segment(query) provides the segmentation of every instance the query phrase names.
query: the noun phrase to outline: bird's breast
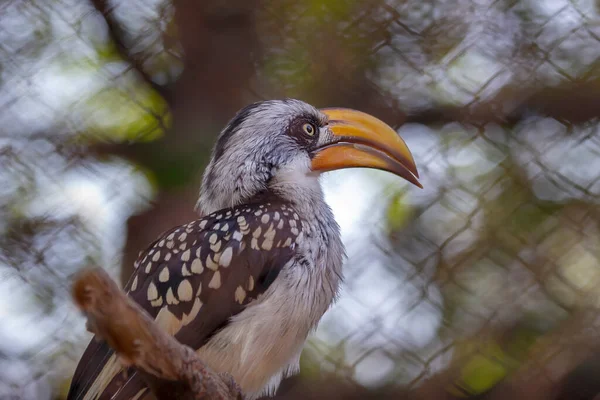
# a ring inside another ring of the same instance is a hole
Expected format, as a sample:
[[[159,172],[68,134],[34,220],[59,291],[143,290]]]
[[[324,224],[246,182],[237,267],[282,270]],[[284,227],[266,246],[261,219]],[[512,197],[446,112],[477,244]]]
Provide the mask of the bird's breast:
[[[322,270],[315,268],[307,270],[298,258],[286,266],[266,293],[258,299],[248,305],[246,309],[232,318],[231,322],[222,330],[213,336],[208,343],[197,351],[201,359],[217,372],[230,372],[247,398],[252,399],[275,393],[282,379],[297,372],[299,368],[299,360],[302,349],[308,335],[318,322],[333,300],[335,292],[331,285],[322,285],[324,279]]]

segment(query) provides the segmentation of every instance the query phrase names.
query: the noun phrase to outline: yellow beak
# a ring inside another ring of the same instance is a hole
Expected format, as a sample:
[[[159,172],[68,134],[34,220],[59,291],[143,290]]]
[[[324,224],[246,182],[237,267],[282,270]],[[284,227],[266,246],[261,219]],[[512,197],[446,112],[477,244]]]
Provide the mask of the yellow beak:
[[[368,114],[356,110],[340,108],[328,108],[320,110],[329,117],[329,128],[334,136],[333,140],[317,150],[312,159],[312,169],[316,171],[328,171],[346,168],[371,168],[383,170],[393,173],[422,188],[422,186],[418,180],[419,175],[412,155],[406,144],[396,131],[382,121]]]

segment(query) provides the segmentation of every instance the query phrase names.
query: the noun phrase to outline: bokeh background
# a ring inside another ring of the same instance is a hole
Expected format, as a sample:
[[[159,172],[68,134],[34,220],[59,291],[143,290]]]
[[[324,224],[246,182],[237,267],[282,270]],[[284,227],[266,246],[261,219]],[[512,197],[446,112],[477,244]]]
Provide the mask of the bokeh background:
[[[600,3],[596,0],[238,0],[0,0],[0,399],[64,399],[75,366],[90,337],[69,296],[72,273],[91,264],[102,265],[120,283],[130,275],[136,254],[164,230],[191,219],[202,172],[217,133],[241,106],[262,99],[295,97],[319,106],[347,106],[370,112],[396,127],[414,153],[425,189],[420,190],[379,171],[347,170],[323,177],[327,198],[341,226],[349,257],[345,270],[347,278],[339,302],[328,312],[303,353],[301,375],[285,382],[278,396],[282,399],[324,398],[441,399],[593,399],[600,394],[600,207]]]

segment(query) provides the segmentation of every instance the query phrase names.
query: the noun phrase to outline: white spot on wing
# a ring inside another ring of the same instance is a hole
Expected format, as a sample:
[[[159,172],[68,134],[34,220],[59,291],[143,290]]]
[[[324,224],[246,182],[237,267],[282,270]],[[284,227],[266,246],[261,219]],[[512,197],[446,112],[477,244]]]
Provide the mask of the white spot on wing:
[[[163,282],[168,282],[170,276],[168,267],[164,267],[161,271],[159,275],[159,281],[165,283]]]
[[[215,271],[215,272],[210,282],[209,283],[208,287],[214,289],[219,289],[221,286],[221,278],[220,271]]]
[[[209,254],[206,259],[206,267],[212,270],[216,271],[218,268],[218,264],[215,263]]]
[[[223,252],[220,257],[219,261],[219,265],[224,266],[222,267],[227,267],[229,266],[232,259],[233,251],[232,247],[227,247]]]
[[[155,286],[154,282],[150,282],[150,283],[147,290],[147,299],[151,301],[157,299],[158,295],[158,293],[156,285]]]
[[[263,241],[262,248],[267,251],[272,249],[275,235],[275,231],[273,227],[273,224],[271,224],[268,229],[265,233],[264,236],[265,240]]]
[[[246,297],[246,293],[244,289],[240,286],[239,285],[236,289],[235,294],[235,300],[240,304],[242,304]]]
[[[145,268],[145,272],[146,274],[150,273],[152,266],[152,262],[148,262],[148,263]]]
[[[267,251],[271,250],[273,245],[273,240],[271,239],[265,239],[262,244],[262,248]]]
[[[177,295],[180,301],[190,301],[193,297],[193,289],[191,284],[188,279],[183,279],[180,283],[177,290]]]
[[[197,258],[192,261],[191,268],[192,273],[196,274],[200,274],[202,273],[204,268],[200,259],[198,258]]]

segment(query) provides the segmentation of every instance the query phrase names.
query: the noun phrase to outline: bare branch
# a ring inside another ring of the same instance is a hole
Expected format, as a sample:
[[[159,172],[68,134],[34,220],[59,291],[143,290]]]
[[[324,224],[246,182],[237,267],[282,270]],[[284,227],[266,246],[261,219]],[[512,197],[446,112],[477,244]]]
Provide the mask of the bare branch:
[[[113,13],[113,8],[107,0],[91,0],[92,4],[97,11],[102,14],[107,25],[109,37],[115,45],[120,56],[132,66],[144,81],[163,97],[167,104],[171,105],[171,101],[170,91],[164,86],[157,84],[145,70],[141,59],[135,56],[127,46],[124,40],[125,34],[124,29],[118,22]]]
[[[76,304],[87,316],[89,329],[116,351],[124,365],[135,367],[158,399],[172,399],[176,392],[178,399],[213,399],[226,400],[242,398],[239,389],[231,377],[215,373],[200,360],[192,349],[179,343],[176,339],[160,329],[143,309],[118,288],[115,283],[102,268],[86,269],[77,276],[73,285],[73,297]]]
[[[561,85],[540,88],[520,87],[508,87],[500,92],[491,99],[468,106],[459,105],[455,106],[437,106],[407,115],[405,122],[419,123],[431,126],[455,122],[471,124],[484,124],[490,122],[494,122],[509,126],[514,126],[533,114],[538,114],[573,124],[584,123],[590,120],[600,117],[599,107],[600,79],[590,79],[584,82],[566,82]]]

